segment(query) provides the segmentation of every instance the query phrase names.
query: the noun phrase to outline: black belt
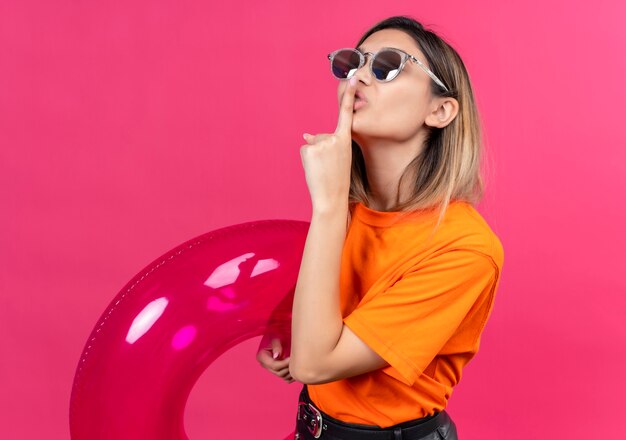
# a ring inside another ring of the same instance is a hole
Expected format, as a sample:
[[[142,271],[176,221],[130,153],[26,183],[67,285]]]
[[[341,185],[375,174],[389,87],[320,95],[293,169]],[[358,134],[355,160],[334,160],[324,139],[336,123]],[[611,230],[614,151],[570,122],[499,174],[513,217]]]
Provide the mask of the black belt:
[[[450,418],[445,410],[426,417],[401,423],[385,428],[381,428],[377,426],[347,423],[334,418],[321,411],[310,399],[305,385],[299,397],[298,413],[297,418],[298,428],[300,423],[305,425],[309,433],[296,432],[295,440],[303,440],[310,437],[302,437],[310,433],[313,438],[324,438],[325,434],[348,440],[416,440],[438,431],[442,438],[446,438],[447,430],[446,424]]]

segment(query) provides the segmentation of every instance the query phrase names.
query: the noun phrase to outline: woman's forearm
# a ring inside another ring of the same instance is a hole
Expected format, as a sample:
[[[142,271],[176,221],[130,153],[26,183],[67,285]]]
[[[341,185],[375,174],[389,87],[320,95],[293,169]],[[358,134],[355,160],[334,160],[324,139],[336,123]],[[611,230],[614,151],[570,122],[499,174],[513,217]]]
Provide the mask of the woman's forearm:
[[[290,371],[303,380],[316,372],[335,347],[340,337],[343,324],[339,300],[341,256],[346,234],[348,207],[346,202],[333,209],[314,210],[305,244],[298,278],[294,295],[292,314],[292,338]]]

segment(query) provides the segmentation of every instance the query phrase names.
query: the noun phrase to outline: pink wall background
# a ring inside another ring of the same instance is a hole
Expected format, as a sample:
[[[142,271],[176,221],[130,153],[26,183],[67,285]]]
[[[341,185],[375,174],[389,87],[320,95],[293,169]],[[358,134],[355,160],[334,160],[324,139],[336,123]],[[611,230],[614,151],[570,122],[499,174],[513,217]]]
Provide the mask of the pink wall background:
[[[410,14],[442,35],[460,52],[470,73],[485,124],[490,165],[486,197],[478,208],[504,243],[506,261],[494,312],[483,336],[481,350],[466,370],[447,407],[464,439],[503,439],[625,437],[621,409],[626,386],[625,266],[626,260],[626,137],[624,126],[626,61],[625,6],[616,0],[578,3],[560,1],[388,2],[185,2],[54,2],[25,0],[0,3],[0,439],[63,439],[69,437],[68,405],[73,375],[86,339],[105,307],[122,286],[149,262],[188,238],[232,224],[262,219],[310,219],[310,202],[299,155],[302,132],[330,132],[337,122],[336,82],[330,75],[326,53],[355,42],[368,27],[388,15]],[[261,337],[242,344],[219,359],[200,379],[187,406],[186,426],[191,439],[221,438],[218,433],[231,432],[231,438],[281,438],[293,429],[299,383],[287,384],[259,367],[253,355]]]

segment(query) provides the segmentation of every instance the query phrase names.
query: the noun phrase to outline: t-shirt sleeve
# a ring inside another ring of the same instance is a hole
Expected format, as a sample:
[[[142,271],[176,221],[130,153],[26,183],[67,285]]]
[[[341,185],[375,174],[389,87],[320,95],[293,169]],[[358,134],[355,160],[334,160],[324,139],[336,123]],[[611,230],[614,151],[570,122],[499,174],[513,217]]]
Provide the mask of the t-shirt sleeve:
[[[484,295],[492,295],[497,284],[498,270],[492,259],[484,254],[464,249],[446,251],[423,260],[384,291],[372,295],[370,300],[365,302],[370,292],[357,307],[342,321],[370,347],[389,363],[382,371],[410,386],[414,384],[417,379],[459,327],[475,303]],[[480,328],[474,329],[476,334],[472,339],[477,340],[487,317],[480,322]]]

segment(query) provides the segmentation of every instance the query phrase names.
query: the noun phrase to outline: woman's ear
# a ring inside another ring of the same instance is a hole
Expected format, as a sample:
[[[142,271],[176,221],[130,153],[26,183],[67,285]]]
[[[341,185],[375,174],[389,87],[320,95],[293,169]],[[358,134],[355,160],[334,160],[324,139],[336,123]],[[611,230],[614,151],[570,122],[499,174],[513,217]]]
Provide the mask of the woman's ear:
[[[458,113],[459,108],[459,104],[456,99],[449,97],[443,97],[441,98],[437,98],[433,100],[433,105],[434,107],[431,113],[426,117],[425,122],[428,126],[442,128],[448,125],[455,118]]]

